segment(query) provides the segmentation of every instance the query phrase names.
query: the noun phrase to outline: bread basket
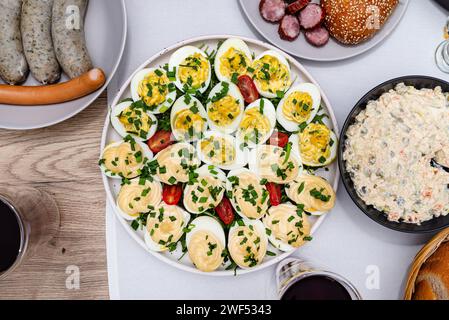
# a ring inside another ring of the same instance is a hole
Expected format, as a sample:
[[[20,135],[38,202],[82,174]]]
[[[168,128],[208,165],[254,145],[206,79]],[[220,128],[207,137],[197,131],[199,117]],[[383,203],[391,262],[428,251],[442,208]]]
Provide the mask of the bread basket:
[[[438,234],[427,243],[416,256],[411,266],[406,285],[405,292],[404,300],[412,300],[415,288],[415,283],[419,272],[422,266],[431,255],[439,248],[442,243],[449,241],[449,227]]]

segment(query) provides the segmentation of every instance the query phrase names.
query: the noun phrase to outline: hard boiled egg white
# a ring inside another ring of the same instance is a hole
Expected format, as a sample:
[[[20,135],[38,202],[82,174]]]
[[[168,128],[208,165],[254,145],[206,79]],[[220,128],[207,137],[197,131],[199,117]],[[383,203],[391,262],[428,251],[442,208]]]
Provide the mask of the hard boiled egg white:
[[[235,84],[228,82],[219,82],[211,91],[208,98],[207,111],[207,117],[209,126],[212,130],[231,134],[236,131],[242,119],[244,108],[244,99],[238,88]]]
[[[131,135],[135,138],[143,141],[147,141],[156,133],[158,122],[155,116],[151,113],[133,105],[132,101],[126,101],[119,104],[112,109],[111,116],[111,122],[114,128],[122,137],[126,137],[127,135]]]
[[[248,151],[244,144],[234,137],[230,135],[224,134],[217,132],[208,131],[205,134],[203,139],[197,142],[197,152],[200,160],[207,164],[216,166],[224,170],[231,170],[244,167],[248,162]]]
[[[171,127],[176,140],[181,141],[197,141],[207,129],[207,115],[204,107],[199,100],[192,96],[181,96],[175,103],[172,108],[170,117]]]
[[[169,79],[165,70],[158,68],[147,68],[136,73],[131,82],[130,87],[132,98],[135,102],[142,100],[146,105],[151,113],[157,114],[166,112],[172,105],[175,101],[177,95],[175,86]]]
[[[321,95],[317,86],[311,83],[302,83],[292,88],[285,94],[283,99],[279,103],[277,109],[277,119],[278,121],[284,129],[290,132],[295,132],[299,130],[299,126],[304,123],[310,123],[314,118],[318,112],[321,104]]]
[[[249,105],[244,112],[238,131],[238,135],[239,139],[247,143],[250,148],[265,143],[273,133],[276,126],[276,112],[274,106],[270,100],[262,98]]]
[[[217,78],[221,81],[231,82],[233,78],[237,78],[240,76],[248,73],[248,68],[250,68],[252,64],[252,54],[248,46],[243,40],[236,38],[230,38],[223,42],[217,52],[214,65]]]
[[[190,232],[188,232],[186,236],[186,240],[187,246],[189,246],[192,236],[197,232],[201,231],[205,231],[210,232],[215,235],[220,242],[224,248],[226,245],[225,234],[222,226],[218,220],[212,217],[208,216],[201,216],[193,220],[190,224]]]
[[[285,93],[290,88],[292,81],[291,68],[286,58],[280,52],[273,50],[268,50],[259,55],[255,60],[253,64],[254,74],[254,82],[259,92],[263,97],[270,98],[276,98],[279,92]]]
[[[211,66],[207,56],[203,50],[193,46],[183,46],[173,53],[169,61],[169,69],[171,72],[175,71],[176,75],[175,85],[179,88],[178,89],[184,92],[188,91],[204,93],[206,91],[210,84],[212,72]]]

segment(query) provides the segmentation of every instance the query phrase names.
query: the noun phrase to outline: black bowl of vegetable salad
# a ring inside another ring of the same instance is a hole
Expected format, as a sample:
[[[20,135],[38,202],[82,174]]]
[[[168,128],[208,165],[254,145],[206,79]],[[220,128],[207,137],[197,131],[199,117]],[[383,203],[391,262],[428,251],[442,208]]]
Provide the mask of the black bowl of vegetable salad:
[[[366,107],[369,101],[376,100],[385,93],[396,88],[398,84],[403,83],[408,86],[413,86],[418,89],[428,88],[433,89],[439,86],[445,92],[449,92],[449,83],[445,81],[435,78],[426,76],[405,76],[387,81],[374,88],[361,98],[349,114],[341,132],[339,150],[339,166],[343,183],[351,198],[361,211],[362,211],[371,219],[383,226],[396,231],[407,233],[431,233],[436,232],[449,226],[449,215],[437,217],[419,224],[408,223],[401,220],[398,222],[389,220],[386,213],[378,210],[374,207],[365,203],[358,193],[356,189],[350,173],[347,168],[347,164],[343,156],[347,146],[347,142],[348,138],[347,133],[349,128],[356,122],[356,118]],[[449,169],[444,167],[439,167],[440,170],[448,171]]]

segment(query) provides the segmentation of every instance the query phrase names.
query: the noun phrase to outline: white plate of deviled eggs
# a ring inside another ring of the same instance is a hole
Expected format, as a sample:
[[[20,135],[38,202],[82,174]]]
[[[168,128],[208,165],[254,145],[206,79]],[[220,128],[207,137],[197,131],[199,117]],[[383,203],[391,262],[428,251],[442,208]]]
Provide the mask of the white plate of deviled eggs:
[[[335,163],[338,131],[337,124],[329,101],[309,73],[294,59],[270,45],[257,40],[232,36],[206,36],[184,41],[165,49],[145,62],[124,84],[113,103],[105,123],[99,163],[108,199],[115,209],[117,217],[132,238],[152,255],[170,265],[186,271],[217,276],[237,275],[257,271],[275,264],[313,240],[313,234],[335,205],[339,174]]]

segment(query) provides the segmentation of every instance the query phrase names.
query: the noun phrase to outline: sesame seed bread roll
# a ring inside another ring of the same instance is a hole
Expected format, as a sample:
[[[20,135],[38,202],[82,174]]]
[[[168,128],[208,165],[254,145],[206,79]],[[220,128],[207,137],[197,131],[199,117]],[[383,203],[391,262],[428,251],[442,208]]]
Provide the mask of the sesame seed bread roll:
[[[397,0],[321,0],[321,5],[326,11],[325,25],[333,38],[344,44],[353,45],[359,44],[369,39],[373,36],[381,29],[396,7],[399,1]]]

